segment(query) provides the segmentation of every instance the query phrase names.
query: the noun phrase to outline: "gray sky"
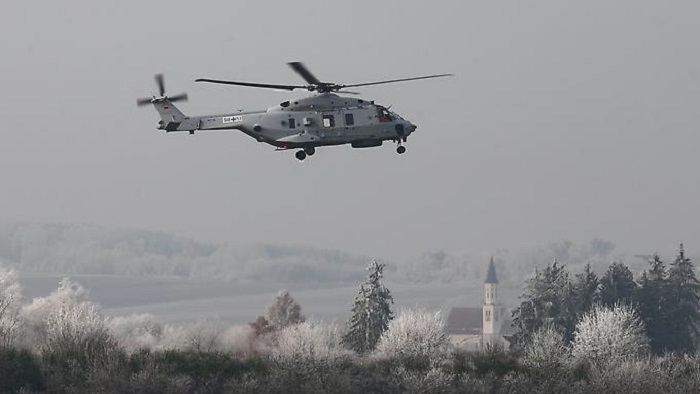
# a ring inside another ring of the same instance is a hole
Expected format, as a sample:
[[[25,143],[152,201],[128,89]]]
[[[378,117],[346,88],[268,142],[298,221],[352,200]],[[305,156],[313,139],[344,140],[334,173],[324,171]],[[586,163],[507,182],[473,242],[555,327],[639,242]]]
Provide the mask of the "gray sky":
[[[599,236],[632,253],[673,251],[680,240],[692,251],[700,250],[700,184],[697,173],[700,163],[700,52],[697,1],[507,1],[401,1],[175,2],[153,1],[89,1],[33,2],[8,0],[0,8],[0,87],[0,113],[4,122],[0,144],[0,222],[29,221],[96,224],[163,230],[208,241],[293,243],[348,250],[396,259],[439,247],[454,251],[514,248],[564,239],[583,242]],[[268,107],[301,94],[193,83],[200,77],[296,84],[302,81],[284,62],[302,60],[323,81],[353,83],[447,72],[456,73],[456,78],[362,88],[363,97],[388,105],[419,126],[404,156],[397,156],[392,145],[373,149],[325,148],[304,163],[235,131],[169,135],[155,130],[157,116],[151,108],[136,108],[135,99],[155,92],[152,74],[164,72],[168,93],[189,92],[190,101],[178,107],[192,115]]]

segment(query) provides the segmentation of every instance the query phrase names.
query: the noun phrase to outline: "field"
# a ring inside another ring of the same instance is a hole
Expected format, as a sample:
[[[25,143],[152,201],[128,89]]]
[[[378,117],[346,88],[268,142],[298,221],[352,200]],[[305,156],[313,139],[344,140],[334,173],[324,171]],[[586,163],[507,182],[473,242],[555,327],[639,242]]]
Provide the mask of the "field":
[[[71,278],[89,290],[89,298],[100,305],[104,314],[108,316],[124,316],[136,313],[151,313],[164,322],[181,323],[205,319],[213,319],[240,324],[253,321],[258,315],[264,314],[279,289],[286,287],[302,307],[302,311],[309,319],[344,322],[357,290],[358,286],[323,284],[308,285],[275,283],[229,283],[188,280],[177,278],[157,278],[108,275],[70,275]],[[386,281],[395,301],[395,310],[404,307],[425,307],[431,309],[442,309],[445,315],[452,306],[480,306],[482,299],[481,288],[465,288],[465,284],[393,284]],[[28,299],[47,295],[56,288],[63,276],[50,274],[20,273],[20,282]],[[513,299],[517,295],[504,292],[505,299]]]

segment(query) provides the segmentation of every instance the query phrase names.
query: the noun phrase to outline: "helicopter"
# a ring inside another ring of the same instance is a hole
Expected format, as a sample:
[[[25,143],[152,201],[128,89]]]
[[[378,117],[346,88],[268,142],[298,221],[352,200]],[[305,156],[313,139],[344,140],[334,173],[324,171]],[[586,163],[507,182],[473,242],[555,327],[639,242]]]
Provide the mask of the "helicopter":
[[[306,81],[307,85],[288,85],[242,82],[202,78],[194,80],[200,82],[282,90],[304,89],[311,92],[310,96],[283,102],[266,110],[254,111],[238,111],[219,115],[187,116],[172,103],[188,100],[187,93],[170,96],[166,96],[163,74],[155,75],[159,96],[137,99],[137,106],[152,104],[161,117],[156,128],[167,132],[186,131],[192,134],[199,131],[237,129],[263,143],[274,146],[281,151],[298,149],[294,156],[301,161],[315,154],[316,147],[350,144],[352,148],[365,148],[381,146],[384,141],[392,141],[397,144],[396,153],[401,154],[406,152],[405,143],[409,135],[415,131],[417,126],[386,107],[364,99],[335,94],[341,92],[355,96],[359,93],[343,90],[349,88],[451,76],[453,74],[441,74],[346,85],[319,81],[301,62],[289,62],[289,66]]]

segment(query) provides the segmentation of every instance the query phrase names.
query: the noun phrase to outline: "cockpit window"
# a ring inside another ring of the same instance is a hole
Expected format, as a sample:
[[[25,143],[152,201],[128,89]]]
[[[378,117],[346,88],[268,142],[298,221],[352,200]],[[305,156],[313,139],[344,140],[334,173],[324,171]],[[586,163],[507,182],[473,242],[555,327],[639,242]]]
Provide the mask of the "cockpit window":
[[[385,107],[377,106],[378,113],[378,117],[380,122],[390,122],[392,121],[392,117],[390,113]]]

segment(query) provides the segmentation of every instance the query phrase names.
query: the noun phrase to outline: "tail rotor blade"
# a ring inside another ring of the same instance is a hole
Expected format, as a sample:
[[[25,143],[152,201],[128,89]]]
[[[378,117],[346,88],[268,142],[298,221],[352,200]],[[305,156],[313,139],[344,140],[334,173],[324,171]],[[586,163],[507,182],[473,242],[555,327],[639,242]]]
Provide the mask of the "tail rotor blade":
[[[186,93],[184,93],[170,97],[168,97],[168,100],[171,102],[186,101],[188,100],[188,96]]]
[[[158,88],[159,96],[153,96],[149,98],[138,98],[136,102],[139,107],[154,103],[186,101],[188,100],[188,96],[185,92],[171,97],[165,96],[165,92],[164,79],[163,74],[156,74],[154,78]]]
[[[142,99],[137,99],[137,106],[141,107],[152,103],[152,98],[140,98]]]
[[[165,92],[164,81],[163,74],[157,74],[155,77],[155,79],[159,89],[159,92],[160,96],[164,96]]]

